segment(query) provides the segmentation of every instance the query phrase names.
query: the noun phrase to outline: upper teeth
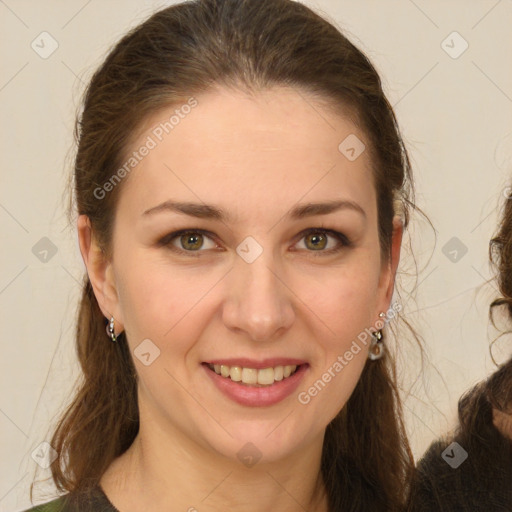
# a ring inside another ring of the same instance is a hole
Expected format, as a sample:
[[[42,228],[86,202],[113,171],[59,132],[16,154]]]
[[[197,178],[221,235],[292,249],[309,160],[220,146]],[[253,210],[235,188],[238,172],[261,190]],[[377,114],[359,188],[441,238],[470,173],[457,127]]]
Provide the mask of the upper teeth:
[[[214,370],[217,374],[235,381],[251,385],[270,385],[274,383],[274,381],[280,381],[290,376],[296,369],[298,365],[291,365],[271,367],[263,369],[257,369],[238,366],[214,365],[210,364],[209,367]]]

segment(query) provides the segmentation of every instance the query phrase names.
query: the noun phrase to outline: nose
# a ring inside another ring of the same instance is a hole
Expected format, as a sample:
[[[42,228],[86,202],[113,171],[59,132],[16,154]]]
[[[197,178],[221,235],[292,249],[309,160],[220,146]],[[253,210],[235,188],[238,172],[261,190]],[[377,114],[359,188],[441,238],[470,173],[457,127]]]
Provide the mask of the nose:
[[[287,284],[283,273],[273,269],[272,259],[269,251],[264,251],[253,263],[248,263],[241,258],[236,258],[233,269],[229,272],[227,280],[227,295],[223,308],[222,316],[224,324],[231,330],[245,333],[246,336],[255,341],[271,341],[286,332],[294,322],[295,314],[291,300],[293,294]]]

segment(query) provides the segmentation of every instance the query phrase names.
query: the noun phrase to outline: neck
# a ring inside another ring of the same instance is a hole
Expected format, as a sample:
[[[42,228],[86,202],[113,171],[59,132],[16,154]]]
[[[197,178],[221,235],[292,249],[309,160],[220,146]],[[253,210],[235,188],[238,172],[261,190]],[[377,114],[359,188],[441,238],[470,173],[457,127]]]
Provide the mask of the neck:
[[[232,510],[247,512],[266,510],[279,510],[285,512],[327,512],[328,506],[320,471],[323,437],[310,446],[301,448],[300,453],[292,454],[285,460],[257,464],[248,468],[237,460],[229,459],[196,443],[175,429],[170,436],[169,429],[155,428],[155,423],[141,421],[141,427],[135,440],[128,450],[112,463],[101,479],[100,484],[113,505],[122,512],[134,510],[205,512],[209,511]],[[148,423],[153,427],[148,430],[143,427]]]

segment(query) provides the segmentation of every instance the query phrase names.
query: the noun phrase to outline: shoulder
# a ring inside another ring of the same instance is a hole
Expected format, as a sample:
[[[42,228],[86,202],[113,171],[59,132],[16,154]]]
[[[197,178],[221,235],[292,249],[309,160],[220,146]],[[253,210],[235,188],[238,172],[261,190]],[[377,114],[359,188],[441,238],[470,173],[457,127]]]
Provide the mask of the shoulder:
[[[428,512],[438,510],[446,510],[441,506],[446,504],[443,498],[443,489],[444,485],[440,484],[448,474],[445,463],[440,464],[442,461],[441,454],[446,447],[444,441],[438,440],[431,444],[417,465],[416,469],[415,478],[411,494],[411,505],[409,510],[415,512]]]
[[[66,506],[66,496],[62,496],[46,503],[39,505],[29,509],[22,512],[66,512],[69,510]]]
[[[112,505],[104,493],[100,485],[90,489],[77,492],[72,492],[48,502],[26,510],[22,512],[118,512],[116,508]]]
[[[512,510],[512,494],[510,483],[512,476],[512,453],[505,449],[499,436],[487,436],[481,431],[479,436],[474,436],[470,439],[458,436],[449,440],[437,440],[431,445],[417,466],[416,478],[412,493],[415,512],[435,511],[440,512],[464,511],[479,512]]]

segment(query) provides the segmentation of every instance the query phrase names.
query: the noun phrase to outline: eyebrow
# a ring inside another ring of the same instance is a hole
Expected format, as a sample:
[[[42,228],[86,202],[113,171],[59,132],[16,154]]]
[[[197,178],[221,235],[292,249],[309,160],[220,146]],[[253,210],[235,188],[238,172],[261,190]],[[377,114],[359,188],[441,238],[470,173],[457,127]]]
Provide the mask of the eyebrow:
[[[179,202],[168,200],[143,212],[143,216],[157,213],[167,211],[183,214],[197,218],[218,220],[224,222],[228,222],[233,219],[229,214],[217,206],[201,203],[183,202]],[[336,200],[319,203],[308,203],[296,206],[286,213],[284,217],[293,220],[297,220],[312,216],[329,214],[338,211],[347,209],[358,212],[366,219],[366,213],[362,207],[357,203],[349,200]]]

